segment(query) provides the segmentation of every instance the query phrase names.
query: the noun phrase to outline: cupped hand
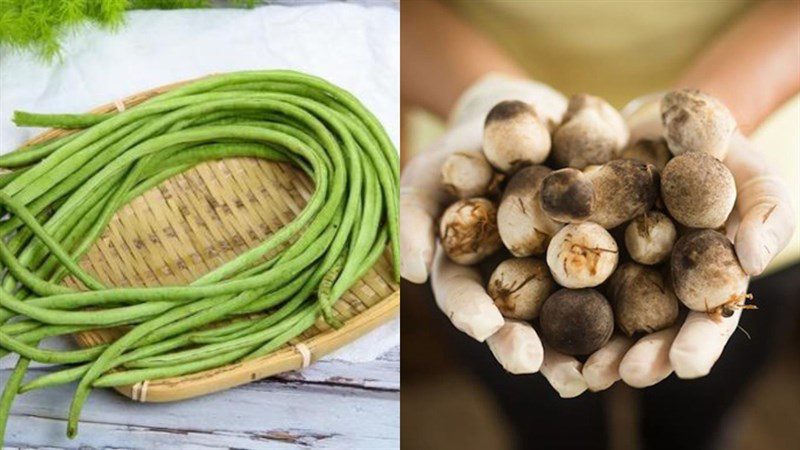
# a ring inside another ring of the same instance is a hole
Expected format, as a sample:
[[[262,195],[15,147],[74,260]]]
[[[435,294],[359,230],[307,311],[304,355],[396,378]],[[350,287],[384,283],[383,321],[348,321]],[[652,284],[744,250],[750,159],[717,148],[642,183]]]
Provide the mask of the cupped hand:
[[[645,336],[636,342],[624,336],[616,336],[604,347],[591,356],[583,366],[583,375],[590,389],[596,391],[607,388],[620,378],[633,387],[646,387],[656,384],[674,372],[678,377],[688,379],[707,375],[723,351],[726,344],[737,327],[742,311],[738,310],[729,318],[712,317],[703,312],[690,311],[682,322],[667,329]],[[751,142],[737,130],[733,136],[724,163],[732,173],[737,187],[737,197],[735,207],[726,225],[727,235],[733,242],[739,262],[746,273],[752,276],[762,273],[772,259],[787,245],[796,225],[796,219],[790,203],[787,186],[769,166]],[[659,106],[660,96],[651,96],[630,104],[623,112],[631,130],[631,140],[660,137],[662,132]]]
[[[587,389],[587,385],[581,373],[581,363],[573,357],[562,354],[544,345],[533,327],[529,323],[504,318],[485,289],[482,277],[477,268],[453,263],[446,255],[441,246],[437,245],[431,276],[431,282],[438,307],[446,314],[456,328],[479,341],[486,342],[497,361],[511,374],[528,374],[540,371],[562,398],[568,398],[578,396]]]
[[[454,152],[481,151],[484,118],[492,106],[503,100],[522,100],[538,106],[537,114],[545,119],[558,120],[566,108],[566,99],[560,94],[541,84],[495,76],[489,76],[475,86],[462,97],[448,131],[428,149],[412,160],[404,169],[401,179],[401,275],[410,282],[423,283],[430,277],[437,305],[449,318],[455,327],[480,342],[486,342],[493,355],[506,370],[514,374],[534,373],[540,371],[562,397],[574,397],[585,391],[587,386],[580,371],[581,365],[575,358],[564,355],[544,346],[534,328],[527,322],[505,319],[486,291],[482,276],[476,267],[464,266],[453,263],[437,243],[436,232],[437,219],[446,203],[453,200],[443,189],[441,183],[441,168],[448,155]]]
[[[635,340],[618,334],[582,364],[575,358],[561,354],[542,344],[535,330],[527,323],[503,318],[485,289],[481,275],[476,268],[458,265],[449,260],[436,242],[436,220],[446,202],[452,200],[440,185],[441,168],[448,155],[457,151],[480,151],[483,120],[490,107],[502,100],[515,99],[549,106],[544,111],[558,118],[567,104],[563,96],[540,84],[490,78],[466,94],[448,132],[405,168],[401,181],[401,230],[402,276],[411,282],[424,283],[430,275],[437,304],[458,329],[479,341],[486,342],[499,363],[511,373],[533,373],[540,370],[561,397],[575,397],[587,389],[595,391],[606,389],[620,379],[633,387],[645,387],[658,383],[674,372],[681,378],[696,378],[708,374],[738,325],[741,309],[728,318],[711,317],[703,312],[689,312],[676,325]],[[734,176],[738,194],[735,208],[727,225],[728,235],[734,243],[741,265],[749,275],[758,275],[787,243],[796,224],[788,197],[788,190],[777,175],[767,166],[749,141],[736,131],[724,162]],[[631,141],[661,136],[662,131],[658,105],[661,96],[650,96],[624,111],[631,131]]]
[[[453,200],[444,189],[441,182],[441,168],[448,156],[455,152],[480,152],[482,147],[483,126],[486,115],[493,106],[503,100],[522,100],[533,104],[537,114],[544,123],[558,123],[567,106],[566,97],[549,87],[540,83],[497,75],[488,75],[478,82],[463,95],[456,106],[447,131],[437,140],[408,163],[401,176],[401,190],[400,194],[401,210],[400,226],[401,232],[401,277],[415,283],[425,283],[430,273],[434,257],[436,220],[447,202]]]

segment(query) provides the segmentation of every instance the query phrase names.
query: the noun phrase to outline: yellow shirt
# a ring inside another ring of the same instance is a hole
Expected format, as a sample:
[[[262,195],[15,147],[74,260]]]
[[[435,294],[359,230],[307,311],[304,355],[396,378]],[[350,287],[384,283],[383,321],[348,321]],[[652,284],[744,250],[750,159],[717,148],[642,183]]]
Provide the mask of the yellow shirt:
[[[750,2],[742,0],[717,1],[566,1],[452,0],[451,4],[456,12],[485,33],[508,52],[535,79],[550,85],[567,95],[584,92],[603,97],[618,107],[640,95],[668,88],[687,64],[702,50],[704,46],[730,22],[746,10]]]

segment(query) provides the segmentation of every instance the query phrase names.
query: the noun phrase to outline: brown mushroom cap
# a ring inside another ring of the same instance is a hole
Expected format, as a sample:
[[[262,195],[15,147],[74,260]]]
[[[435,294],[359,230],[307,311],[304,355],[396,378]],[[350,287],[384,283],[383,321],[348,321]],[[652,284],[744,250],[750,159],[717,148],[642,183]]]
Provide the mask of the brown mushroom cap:
[[[551,219],[561,222],[581,222],[587,220],[591,215],[594,209],[594,189],[591,181],[582,171],[572,168],[566,168],[552,172],[542,180],[541,197],[542,208]]]
[[[595,195],[595,208],[590,220],[608,229],[618,226],[650,210],[654,205],[659,193],[658,185],[659,181],[658,173],[654,166],[636,160],[613,160],[588,174],[593,184]]]
[[[604,296],[594,289],[581,289],[575,290],[561,289],[550,296],[545,302],[540,312],[540,324],[542,336],[545,342],[559,352],[570,355],[588,355],[602,347],[610,338],[613,332],[614,324],[613,312],[611,306]]]
[[[615,323],[622,332],[629,336],[639,333],[650,333],[664,329],[672,325],[677,318],[679,310],[678,301],[671,287],[666,283],[659,271],[633,263],[626,263],[619,267],[609,281],[608,295],[612,302],[615,315]]]
[[[563,121],[553,134],[553,160],[559,167],[570,167],[581,169],[590,165],[603,164],[617,157],[622,149],[626,144],[629,136],[629,132],[625,123],[619,112],[606,102],[598,97],[585,94],[577,94],[570,98],[568,108]]]
[[[744,303],[748,281],[748,277],[742,268],[736,256],[734,246],[726,236],[713,230],[697,230],[681,237],[675,245],[671,258],[671,269],[672,281],[676,295],[687,307],[695,311],[705,311],[713,314],[721,312],[721,308],[729,307]]]
[[[735,119],[730,111],[717,99],[700,91],[691,89],[685,89],[670,92],[665,95],[661,103],[662,122],[664,127],[664,136],[672,153],[677,156],[689,152],[700,152],[708,154],[719,160],[723,160],[727,153],[731,138],[737,126]]]
[[[698,152],[690,152],[674,157],[666,166],[661,177],[661,190],[662,198],[671,216],[683,225],[693,228],[717,228],[723,225],[733,208],[736,197],[736,188],[734,178],[726,166],[709,154]]]
[[[487,159],[494,167],[503,172],[509,173],[514,172],[525,166],[542,163],[549,155],[551,144],[550,134],[545,125],[541,123],[533,107],[526,103],[519,101],[503,101],[492,108],[488,114],[484,123],[483,150]]]

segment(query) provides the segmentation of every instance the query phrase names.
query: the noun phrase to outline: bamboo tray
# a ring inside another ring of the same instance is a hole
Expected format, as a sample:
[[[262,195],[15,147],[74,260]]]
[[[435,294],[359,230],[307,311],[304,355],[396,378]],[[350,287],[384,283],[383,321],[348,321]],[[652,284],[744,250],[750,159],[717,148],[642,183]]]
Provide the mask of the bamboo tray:
[[[80,262],[81,266],[105,284],[112,286],[150,286],[186,284],[258,243],[287,223],[301,211],[314,189],[310,179],[290,165],[249,158],[232,158],[201,164],[145,193],[118,211],[102,235]],[[335,314],[345,325],[336,331],[322,321],[282,348],[260,358],[191,375],[138,383],[116,389],[125,395],[140,402],[169,402],[208,394],[288,371],[301,369],[304,363],[303,352],[308,349],[312,361],[349,343],[397,315],[400,303],[399,287],[394,280],[388,251],[369,272],[349,290],[335,306]],[[154,96],[189,82],[185,81],[154,89],[96,108],[92,112],[111,112],[136,105]],[[121,329],[100,329],[74,335],[78,344],[85,347],[113,341],[121,335]],[[42,142],[71,132],[66,130],[48,130],[25,144]],[[68,277],[63,283],[75,287],[80,285]]]

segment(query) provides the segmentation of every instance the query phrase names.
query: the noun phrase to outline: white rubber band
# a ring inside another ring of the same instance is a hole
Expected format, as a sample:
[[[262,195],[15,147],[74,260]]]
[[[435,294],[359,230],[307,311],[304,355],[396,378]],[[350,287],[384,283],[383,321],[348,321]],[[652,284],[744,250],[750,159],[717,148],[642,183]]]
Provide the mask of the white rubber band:
[[[124,112],[126,108],[124,102],[121,100],[115,100],[114,103],[114,105],[118,111],[119,112]]]
[[[137,382],[132,386],[131,399],[135,401],[138,401],[141,388],[142,382]]]
[[[302,356],[302,369],[306,368],[310,365],[312,356],[311,352],[307,345],[303,343],[297,343],[294,347],[297,352]]]
[[[138,382],[132,386],[132,390],[131,397],[134,401],[146,402],[148,388],[149,386],[149,379],[144,381]]]
[[[141,402],[146,402],[149,384],[149,380],[146,380],[142,382],[139,398],[138,400]]]

